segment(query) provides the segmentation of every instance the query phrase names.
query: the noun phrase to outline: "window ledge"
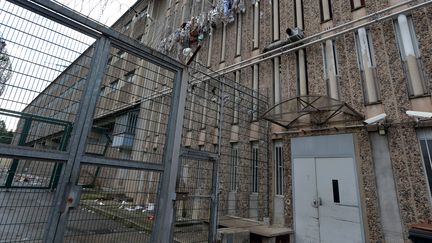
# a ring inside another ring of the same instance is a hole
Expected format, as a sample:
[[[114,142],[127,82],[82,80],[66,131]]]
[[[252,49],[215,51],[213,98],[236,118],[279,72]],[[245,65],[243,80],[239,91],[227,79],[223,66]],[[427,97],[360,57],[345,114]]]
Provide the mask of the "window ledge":
[[[321,25],[322,24],[332,21],[332,18],[329,19],[321,21]]]
[[[420,98],[430,97],[430,94],[429,93],[425,94],[412,96],[409,96],[409,98],[410,100]]]
[[[365,104],[365,106],[369,106],[373,105],[382,104],[382,101],[380,100],[373,102],[365,102],[364,106]]]
[[[352,8],[351,11],[352,12],[356,11],[365,7],[366,6],[360,6],[358,7]]]

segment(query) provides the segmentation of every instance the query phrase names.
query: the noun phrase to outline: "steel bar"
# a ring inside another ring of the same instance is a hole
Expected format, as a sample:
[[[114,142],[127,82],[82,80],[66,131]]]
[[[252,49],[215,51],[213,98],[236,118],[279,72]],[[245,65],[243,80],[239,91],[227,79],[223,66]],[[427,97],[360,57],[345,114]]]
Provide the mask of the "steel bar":
[[[164,172],[159,187],[159,196],[156,213],[158,216],[154,225],[152,238],[152,242],[159,243],[172,242],[173,237],[174,219],[174,205],[176,197],[175,188],[176,190],[176,181],[180,157],[180,151],[181,137],[183,125],[187,91],[188,75],[188,70],[184,70],[176,73],[174,85],[168,121],[166,142],[164,150],[163,160]]]
[[[50,219],[48,223],[46,233],[44,237],[44,242],[62,242],[68,216],[68,212],[67,208],[63,208],[67,199],[68,189],[71,185],[75,185],[78,181],[80,165],[85,149],[87,137],[91,129],[93,116],[96,106],[97,99],[99,95],[101,85],[111,45],[108,38],[103,37],[96,42],[94,53],[90,67],[90,73],[88,77],[89,82],[86,83],[85,92],[79,106],[79,112],[71,139],[70,156],[62,174],[59,185],[54,198],[55,202],[55,206],[52,210]]]
[[[219,167],[221,160],[221,146],[223,129],[224,117],[224,112],[225,102],[223,98],[224,96],[224,89],[225,87],[223,82],[220,83],[219,102],[219,112],[220,112],[218,124],[218,140],[217,155],[218,153],[217,160],[213,163],[212,180],[212,196],[210,216],[210,223],[209,238],[208,242],[211,243],[216,242],[217,238],[218,217],[219,195]]]
[[[149,163],[145,162],[141,162],[130,160],[112,159],[99,156],[91,155],[84,155],[81,162],[82,164],[97,165],[97,166],[110,167],[129,169],[143,170],[152,171],[162,172],[164,168],[162,164]]]
[[[20,147],[13,145],[4,144],[0,144],[0,155],[3,157],[23,159],[27,159],[50,162],[60,163],[68,161],[68,153],[59,151],[42,150],[29,147],[20,146]]]

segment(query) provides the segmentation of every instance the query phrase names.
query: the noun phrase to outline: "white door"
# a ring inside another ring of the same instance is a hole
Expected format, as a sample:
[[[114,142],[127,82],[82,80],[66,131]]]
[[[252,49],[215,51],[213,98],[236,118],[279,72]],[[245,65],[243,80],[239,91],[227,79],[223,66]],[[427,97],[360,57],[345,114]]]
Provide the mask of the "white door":
[[[354,162],[352,158],[303,158],[299,159],[294,159],[293,178],[294,176],[294,206],[296,243],[322,242],[324,243],[353,242],[363,242],[358,193],[358,187],[356,181]]]

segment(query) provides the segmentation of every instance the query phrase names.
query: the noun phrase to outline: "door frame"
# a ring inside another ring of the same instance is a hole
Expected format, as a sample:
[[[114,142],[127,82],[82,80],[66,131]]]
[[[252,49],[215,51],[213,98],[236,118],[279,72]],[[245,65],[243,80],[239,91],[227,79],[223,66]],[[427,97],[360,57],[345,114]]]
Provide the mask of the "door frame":
[[[364,198],[360,188],[361,184],[359,172],[359,166],[357,156],[357,147],[354,141],[352,134],[341,134],[337,135],[330,135],[312,136],[292,138],[290,143],[291,149],[291,168],[292,198],[293,222],[294,238],[297,239],[296,232],[296,224],[295,220],[296,212],[295,198],[294,200],[295,191],[294,160],[304,158],[312,158],[316,161],[317,158],[349,158],[353,159],[353,163],[354,171],[355,178],[354,179],[357,190],[357,196],[359,200],[359,212],[361,232],[361,236],[362,242],[366,242],[366,231],[364,217],[365,210],[364,209]],[[323,141],[328,143],[327,138],[331,140],[337,139],[346,146],[348,144],[351,149],[344,153],[339,151],[347,151],[345,150],[341,150],[339,146],[332,146],[337,149],[324,150],[327,152],[322,152],[315,149],[311,149],[309,153],[305,154],[301,154],[297,155],[293,148],[293,144],[295,140],[299,142],[304,139],[309,140],[313,139],[314,146],[312,147],[319,146]]]

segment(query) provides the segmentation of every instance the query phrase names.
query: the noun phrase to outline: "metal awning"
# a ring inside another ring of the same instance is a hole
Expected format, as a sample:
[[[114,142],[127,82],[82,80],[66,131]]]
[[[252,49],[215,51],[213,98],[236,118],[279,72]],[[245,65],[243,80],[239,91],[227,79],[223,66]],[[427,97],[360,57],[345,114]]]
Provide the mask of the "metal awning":
[[[275,105],[266,111],[261,117],[261,118],[289,129],[289,128],[314,125],[321,125],[338,122],[348,122],[363,121],[364,116],[342,101],[325,96],[300,96],[283,101]]]

